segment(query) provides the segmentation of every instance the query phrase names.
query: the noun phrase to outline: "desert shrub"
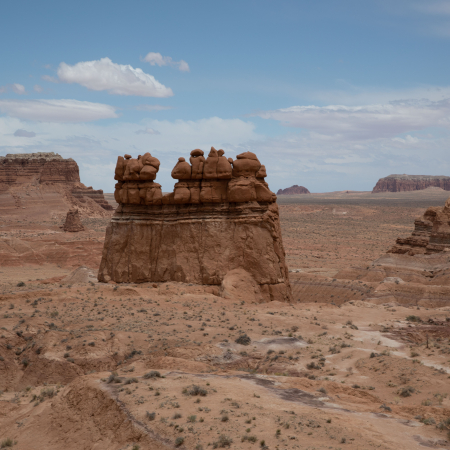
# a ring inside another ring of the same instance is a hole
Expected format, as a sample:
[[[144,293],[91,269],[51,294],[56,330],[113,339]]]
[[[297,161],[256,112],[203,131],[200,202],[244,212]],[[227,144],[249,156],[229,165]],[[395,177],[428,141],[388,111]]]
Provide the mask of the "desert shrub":
[[[340,353],[340,349],[336,346],[331,346],[330,345],[329,350],[331,353],[332,354],[336,354]]]
[[[207,394],[207,390],[197,385],[192,385],[191,387],[185,388],[183,389],[183,393],[188,395],[195,396],[199,395],[200,396],[206,396]]]
[[[175,446],[177,447],[181,446],[184,442],[185,438],[183,437],[178,437],[175,441]]]
[[[9,438],[7,438],[1,442],[0,448],[3,448],[12,447],[16,442]]]
[[[25,284],[22,280],[21,282],[17,283],[17,287],[21,287],[25,286]]]
[[[112,372],[109,376],[107,380],[107,382],[108,384],[113,383],[121,383],[121,379],[118,376],[117,372]]]
[[[370,354],[370,358],[374,358],[380,356],[378,353],[373,352]]]
[[[213,443],[213,449],[220,448],[230,447],[233,442],[233,440],[229,437],[224,435],[220,435],[217,441]]]
[[[246,435],[242,437],[241,442],[250,442],[255,443],[257,441],[257,437],[252,435],[248,436],[249,435]]]
[[[402,388],[397,391],[397,394],[401,396],[402,397],[408,397],[412,395],[415,391],[415,390],[413,387],[409,386]]]
[[[159,378],[161,377],[161,375],[159,371],[158,371],[153,370],[143,375],[143,377],[144,379]]]
[[[227,422],[229,419],[228,415],[224,415],[221,417],[221,421],[223,422]]]
[[[179,413],[175,413],[172,418],[174,420],[181,418],[183,416]]]
[[[155,420],[156,414],[155,412],[149,413],[147,410],[146,414],[146,418],[151,421]]]
[[[137,378],[133,377],[134,378],[128,378],[124,383],[124,385],[127,385],[133,383],[138,383],[138,382]]]
[[[197,422],[196,421],[196,415],[190,415],[192,416],[188,416],[187,421],[193,423]]]
[[[317,391],[323,393],[325,395],[327,395],[327,392],[325,388],[324,387],[320,387]]]
[[[237,343],[241,345],[250,345],[251,341],[250,337],[246,334],[244,334],[246,333],[242,334],[234,341]]]
[[[307,369],[310,370],[316,369],[320,369],[320,366],[318,365],[313,361],[309,363],[306,366]]]
[[[406,318],[407,321],[414,322],[421,322],[421,320],[418,316],[412,315],[408,315]]]

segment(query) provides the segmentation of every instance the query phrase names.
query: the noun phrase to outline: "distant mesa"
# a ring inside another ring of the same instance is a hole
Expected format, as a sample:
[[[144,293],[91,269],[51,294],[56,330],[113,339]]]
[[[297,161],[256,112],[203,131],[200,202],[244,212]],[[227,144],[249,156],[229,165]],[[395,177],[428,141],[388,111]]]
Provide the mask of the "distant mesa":
[[[79,209],[81,213],[91,216],[96,215],[102,216],[107,212],[112,211],[113,207],[105,200],[102,190],[96,190],[81,183],[78,164],[72,158],[64,159],[58,154],[51,152],[38,152],[25,154],[8,154],[4,157],[0,157],[0,204],[2,213],[7,215],[18,214],[20,209],[25,209],[28,216],[33,209],[34,213],[30,216],[50,214],[50,210],[54,212],[67,211],[67,207]]]
[[[450,177],[448,176],[409,175],[403,174],[393,174],[383,178],[379,179],[371,193],[392,192],[412,191],[421,190],[433,187],[442,189],[450,192]]]
[[[289,195],[306,194],[310,194],[310,191],[306,188],[302,186],[294,185],[288,188],[278,190],[277,195]]]

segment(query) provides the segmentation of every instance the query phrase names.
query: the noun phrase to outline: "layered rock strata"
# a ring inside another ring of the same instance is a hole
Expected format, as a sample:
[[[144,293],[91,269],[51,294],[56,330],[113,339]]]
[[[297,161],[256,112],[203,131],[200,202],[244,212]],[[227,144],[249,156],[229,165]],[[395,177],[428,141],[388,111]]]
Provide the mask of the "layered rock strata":
[[[306,188],[302,186],[294,185],[288,188],[278,190],[277,195],[289,195],[306,194],[310,194],[310,191]]]
[[[89,198],[94,201],[105,210],[113,211],[113,207],[105,199],[102,190],[93,190],[92,187],[87,187],[80,182],[79,168],[76,162],[72,158],[64,159],[58,154],[51,152],[37,152],[39,153],[21,154],[7,154],[6,157],[0,157],[0,191],[10,191],[17,197],[16,190],[24,187],[27,191],[28,187],[55,186],[55,191],[60,192],[62,188],[67,195],[73,197],[82,203],[86,203],[86,199]]]
[[[235,279],[242,278],[243,269],[254,281],[252,299],[259,301],[288,301],[292,299],[275,195],[270,190],[264,179],[266,172],[254,153],[247,152],[237,156],[236,160],[224,158],[223,151],[212,148],[206,159],[202,150],[192,150],[189,164],[184,158],[180,158],[172,172],[172,177],[178,180],[172,193],[162,196],[160,184],[154,183],[160,162],[149,154],[134,159],[129,156],[119,157],[115,177],[117,181],[115,198],[119,205],[107,230],[99,275],[99,281],[132,282],[159,282],[174,281],[204,285],[222,285],[221,292],[228,292]],[[239,278],[235,277],[239,268]]]
[[[418,175],[394,174],[387,177],[379,179],[372,191],[372,193],[388,192],[396,192],[422,190],[431,187],[435,187],[450,191],[450,176],[434,176]]]

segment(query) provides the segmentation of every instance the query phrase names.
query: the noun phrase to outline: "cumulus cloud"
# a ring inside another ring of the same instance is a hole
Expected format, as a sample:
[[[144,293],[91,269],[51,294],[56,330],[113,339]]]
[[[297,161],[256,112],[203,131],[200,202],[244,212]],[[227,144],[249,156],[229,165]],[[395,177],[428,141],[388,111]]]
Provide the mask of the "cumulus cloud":
[[[144,111],[155,111],[168,110],[173,108],[171,106],[155,105],[148,105],[144,104],[142,105],[138,105],[134,107],[134,109]]]
[[[101,119],[118,117],[115,112],[115,108],[110,105],[73,100],[9,100],[0,100],[0,112],[8,115],[14,117],[27,120],[32,120],[44,122],[87,122]]]
[[[169,97],[173,95],[172,90],[159,82],[151,75],[145,73],[139,68],[134,68],[129,65],[123,65],[114,63],[108,58],[103,58],[99,60],[80,62],[72,66],[62,62],[59,66],[57,72],[58,78],[60,82],[69,83],[77,83],[91,90],[97,91],[101,91],[105,90],[112,94],[121,95],[129,95],[151,97]],[[49,77],[46,81],[52,81]]]
[[[284,126],[306,129],[325,135],[332,136],[343,139],[371,139],[393,137],[399,134],[415,130],[419,130],[434,126],[441,126],[446,127],[450,126],[450,98],[439,101],[421,100],[393,101],[386,104],[376,105],[354,106],[333,105],[321,107],[317,106],[297,106],[269,111],[264,111],[254,114],[260,117],[280,121]]]
[[[159,131],[152,129],[154,128],[147,127],[147,128],[139,130],[136,131],[135,134],[144,134],[159,135],[160,133]]]
[[[37,136],[36,135],[36,133],[31,131],[27,131],[23,129],[19,129],[14,132],[14,136],[19,137],[25,137],[29,138]]]
[[[0,86],[0,93],[4,93],[10,90],[11,90],[15,93],[21,95],[26,94],[26,91],[24,86],[20,84],[16,83],[13,84],[5,85],[4,86]]]
[[[174,61],[170,56],[162,56],[160,53],[150,52],[141,60],[148,62],[152,65],[165,66],[169,66],[174,67],[181,71],[188,72],[190,71],[189,65],[186,61],[182,60],[178,61]]]
[[[40,85],[36,84],[36,86],[35,84],[33,88],[34,90],[34,91],[39,93],[43,91],[43,89]]]

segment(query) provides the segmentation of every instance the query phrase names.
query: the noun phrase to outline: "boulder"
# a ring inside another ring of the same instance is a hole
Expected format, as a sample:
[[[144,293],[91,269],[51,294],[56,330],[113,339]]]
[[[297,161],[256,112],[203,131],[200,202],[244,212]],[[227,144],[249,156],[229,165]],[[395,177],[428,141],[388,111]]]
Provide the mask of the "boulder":
[[[84,226],[82,225],[78,209],[73,209],[69,210],[66,216],[65,222],[63,227],[64,231],[69,232],[75,232],[84,231]]]

